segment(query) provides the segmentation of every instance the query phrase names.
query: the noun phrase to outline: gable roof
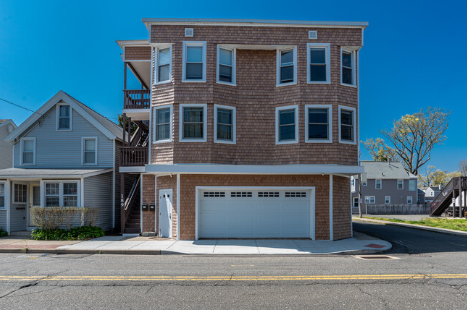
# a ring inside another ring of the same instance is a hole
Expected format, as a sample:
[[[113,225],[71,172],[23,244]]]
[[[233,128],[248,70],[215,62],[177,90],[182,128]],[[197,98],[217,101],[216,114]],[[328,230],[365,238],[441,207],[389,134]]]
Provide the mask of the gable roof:
[[[368,161],[361,161],[361,166],[363,166],[365,171],[367,175],[367,179],[409,179],[416,178],[416,176],[412,174],[406,172],[404,168],[400,162],[390,161],[392,162]]]
[[[60,91],[50,99],[18,127],[8,136],[5,139],[5,141],[12,141],[19,136],[59,102],[63,101],[71,106],[75,110],[108,138],[112,140],[116,139],[121,140],[123,129],[119,126],[82,103],[66,93],[62,91]]]
[[[15,128],[17,127],[17,126],[13,120],[11,119],[0,119],[0,127],[5,125],[10,124]]]

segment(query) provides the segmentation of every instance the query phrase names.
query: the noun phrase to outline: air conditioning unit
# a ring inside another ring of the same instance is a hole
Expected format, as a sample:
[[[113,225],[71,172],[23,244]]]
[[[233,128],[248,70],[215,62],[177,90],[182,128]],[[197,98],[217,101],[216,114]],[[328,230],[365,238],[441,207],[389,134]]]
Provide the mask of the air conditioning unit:
[[[193,37],[193,28],[185,28],[185,37]]]
[[[315,39],[319,38],[317,36],[317,31],[309,31],[308,34],[308,38],[311,39]]]

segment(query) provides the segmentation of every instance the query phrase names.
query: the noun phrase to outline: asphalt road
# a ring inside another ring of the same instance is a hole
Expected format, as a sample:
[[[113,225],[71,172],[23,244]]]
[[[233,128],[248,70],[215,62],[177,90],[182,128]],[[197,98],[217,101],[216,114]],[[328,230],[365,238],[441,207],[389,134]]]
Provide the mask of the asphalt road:
[[[334,309],[465,309],[467,298],[466,238],[446,235],[405,228],[366,223],[356,223],[353,229],[396,242],[390,254],[394,259],[363,260],[352,256],[321,256],[192,256],[172,255],[150,256],[96,255],[60,255],[0,254],[0,309],[131,309],[154,308],[174,309],[189,308],[217,309],[224,308],[269,308],[273,309],[296,308]]]

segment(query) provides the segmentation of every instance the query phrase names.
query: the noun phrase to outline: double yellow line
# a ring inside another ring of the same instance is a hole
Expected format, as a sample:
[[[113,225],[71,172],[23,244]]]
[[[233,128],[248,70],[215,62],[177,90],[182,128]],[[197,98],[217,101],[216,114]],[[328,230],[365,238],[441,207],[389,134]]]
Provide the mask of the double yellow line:
[[[357,280],[384,280],[441,279],[467,279],[467,274],[389,274],[385,275],[320,275],[314,276],[310,275],[298,276],[0,276],[0,281],[155,281],[153,282],[162,281],[334,281]]]

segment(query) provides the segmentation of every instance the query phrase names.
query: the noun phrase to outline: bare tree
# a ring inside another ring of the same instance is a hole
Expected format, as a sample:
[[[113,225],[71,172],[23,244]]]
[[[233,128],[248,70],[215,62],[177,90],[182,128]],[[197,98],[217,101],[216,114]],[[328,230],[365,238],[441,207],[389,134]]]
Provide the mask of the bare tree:
[[[461,174],[461,176],[467,176],[467,159],[462,159],[459,163],[459,171]]]

